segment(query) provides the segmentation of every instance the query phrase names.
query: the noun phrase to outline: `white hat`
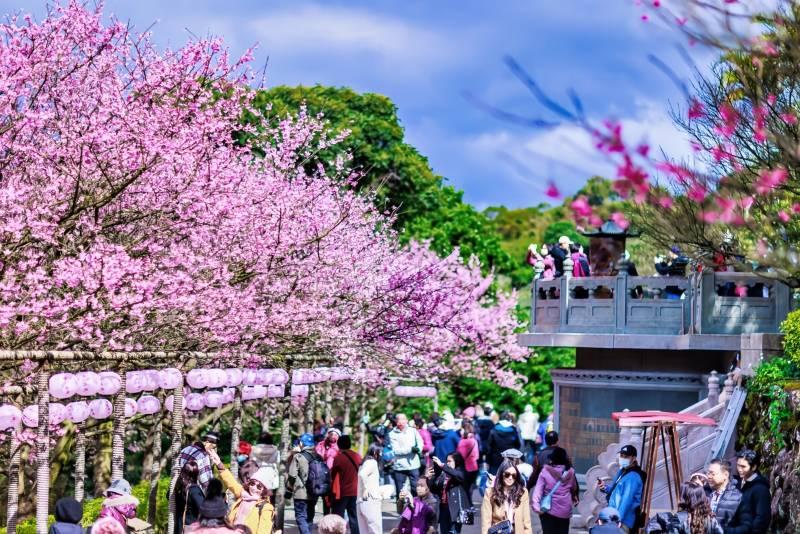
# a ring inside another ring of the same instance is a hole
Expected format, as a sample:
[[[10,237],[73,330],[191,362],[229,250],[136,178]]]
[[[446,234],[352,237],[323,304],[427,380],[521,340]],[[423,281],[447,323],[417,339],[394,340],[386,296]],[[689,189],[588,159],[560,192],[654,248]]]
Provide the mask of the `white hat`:
[[[561,236],[560,238],[559,236],[558,243],[561,244],[565,244],[569,245],[573,244],[571,240],[568,236]]]

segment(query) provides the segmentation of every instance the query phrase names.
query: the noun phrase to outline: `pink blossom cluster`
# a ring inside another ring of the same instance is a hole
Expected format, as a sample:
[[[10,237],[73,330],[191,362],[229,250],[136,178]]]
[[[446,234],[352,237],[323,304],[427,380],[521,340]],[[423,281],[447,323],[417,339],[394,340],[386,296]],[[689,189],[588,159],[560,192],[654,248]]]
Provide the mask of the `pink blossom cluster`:
[[[529,352],[515,343],[514,295],[487,296],[493,278],[482,275],[477,261],[463,263],[456,253],[441,259],[420,242],[401,248],[388,217],[347,186],[356,178],[343,172],[346,152],[334,161],[321,161],[316,154],[339,141],[328,136],[322,121],[303,112],[263,131],[247,130],[238,119],[251,108],[249,55],[233,61],[218,39],[196,40],[176,50],[157,50],[147,34],[137,34],[118,20],[104,25],[102,12],[74,1],[56,5],[42,22],[19,16],[0,26],[0,300],[0,337],[6,349],[86,348],[96,350],[202,350],[246,358],[248,365],[276,355],[302,354],[323,356],[352,369],[374,369],[370,379],[391,374],[428,377],[461,373],[499,379],[508,386],[519,379],[503,370],[506,362],[525,358]],[[235,141],[241,132],[258,139],[261,157]]]

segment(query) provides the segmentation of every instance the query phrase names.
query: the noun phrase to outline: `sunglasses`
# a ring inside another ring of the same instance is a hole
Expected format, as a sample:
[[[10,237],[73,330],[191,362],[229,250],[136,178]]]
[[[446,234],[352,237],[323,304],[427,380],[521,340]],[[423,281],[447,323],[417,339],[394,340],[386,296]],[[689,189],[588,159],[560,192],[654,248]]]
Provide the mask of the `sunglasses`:
[[[516,478],[516,474],[512,472],[504,472],[503,474],[503,478],[513,479]]]
[[[252,479],[248,481],[248,486],[253,487],[254,487],[258,490],[262,490],[265,489],[265,486],[257,480],[252,480]]]

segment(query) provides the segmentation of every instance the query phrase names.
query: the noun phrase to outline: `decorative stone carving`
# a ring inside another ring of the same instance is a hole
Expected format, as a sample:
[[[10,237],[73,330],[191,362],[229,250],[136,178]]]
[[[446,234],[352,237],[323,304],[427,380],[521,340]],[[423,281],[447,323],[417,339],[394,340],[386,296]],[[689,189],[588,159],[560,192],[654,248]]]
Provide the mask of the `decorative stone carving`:
[[[709,403],[713,404],[717,404],[719,402],[720,392],[719,381],[719,377],[717,371],[713,370],[710,374],[708,381],[708,399]]]

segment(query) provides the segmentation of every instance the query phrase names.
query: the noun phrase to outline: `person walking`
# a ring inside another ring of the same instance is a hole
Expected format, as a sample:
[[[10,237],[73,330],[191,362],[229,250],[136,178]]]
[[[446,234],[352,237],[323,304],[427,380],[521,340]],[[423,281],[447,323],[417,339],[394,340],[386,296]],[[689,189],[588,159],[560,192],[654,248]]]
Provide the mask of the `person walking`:
[[[456,452],[458,444],[461,438],[457,431],[453,427],[452,422],[436,417],[435,427],[431,429],[431,433],[434,446],[433,456],[438,458],[443,463],[449,455]]]
[[[764,534],[768,531],[771,520],[771,498],[769,488],[769,483],[765,477],[757,472],[760,465],[760,457],[758,453],[747,448],[738,452],[736,466],[740,481],[741,500],[733,517],[725,530],[725,534]]]
[[[707,485],[705,489],[710,502],[711,510],[714,514],[722,528],[725,529],[731,521],[736,512],[742,497],[741,493],[734,483],[730,480],[731,464],[726,460],[717,458],[710,461],[707,471]]]
[[[63,497],[56,501],[54,514],[55,518],[55,522],[50,527],[49,534],[84,534],[84,528],[80,525],[83,515],[83,509],[81,503],[76,500],[72,497]]]
[[[532,532],[528,491],[517,468],[512,461],[506,459],[498,467],[497,476],[492,487],[487,488],[483,498],[481,510],[481,534],[487,533],[490,527],[504,525],[502,532],[518,534],[528,534]]]
[[[351,534],[359,534],[356,506],[358,491],[358,467],[362,462],[361,456],[351,449],[352,443],[349,435],[344,435],[338,440],[339,452],[334,460],[331,472],[333,501],[332,507],[333,513],[344,518],[346,511]]]
[[[637,463],[637,449],[631,445],[625,445],[620,449],[618,462],[620,467],[611,486],[607,487],[604,481],[598,479],[597,483],[600,490],[607,494],[608,500],[608,505],[619,510],[622,524],[621,528],[627,533],[636,530],[640,525],[640,509],[643,486],[646,475],[639,467]]]
[[[462,510],[470,508],[465,485],[466,473],[464,459],[458,452],[454,452],[446,457],[446,463],[434,456],[432,460],[434,465],[429,471],[431,491],[439,498],[439,524],[440,534],[457,534],[461,532],[462,524]]]
[[[489,436],[494,427],[494,423],[482,407],[478,405],[476,408],[476,416],[474,426],[480,445],[481,462],[485,462],[489,453],[488,446]]]
[[[380,486],[380,475],[379,462],[382,456],[382,447],[374,442],[369,447],[358,471],[358,486],[357,513],[359,534],[383,534],[381,507],[382,497]]]
[[[431,434],[422,418],[421,414],[414,414],[414,425],[422,440],[423,445],[422,452],[422,460],[426,468],[430,461],[429,457],[433,450],[433,443]],[[421,465],[421,470],[424,468]]]
[[[471,508],[472,504],[472,495],[479,473],[479,459],[480,455],[478,442],[475,437],[473,424],[469,423],[463,423],[461,431],[462,437],[457,447],[457,452],[464,458],[466,475],[465,482],[465,487],[468,497],[468,503]]]
[[[522,450],[525,456],[525,462],[533,465],[536,451],[537,439],[538,435],[539,415],[533,411],[532,405],[527,404],[519,418],[518,423],[520,434],[523,444]]]
[[[193,460],[189,460],[183,466],[181,470],[175,486],[175,534],[181,534],[186,526],[190,525],[198,520],[200,506],[206,498],[197,481],[199,470],[197,463]]]
[[[219,435],[214,432],[206,432],[203,436],[201,441],[195,442],[182,449],[178,459],[179,467],[182,468],[185,463],[190,460],[194,460],[198,466],[198,483],[205,492],[208,483],[213,477],[213,473],[209,456],[209,451],[215,451],[219,440]]]
[[[568,534],[573,506],[577,504],[577,480],[573,469],[568,465],[569,461],[565,449],[556,446],[551,452],[548,465],[543,468],[535,486],[532,499],[532,509],[539,514],[544,534]]]
[[[498,422],[490,433],[488,447],[489,452],[488,457],[489,473],[495,475],[502,461],[502,453],[509,449],[522,449],[522,443],[519,435],[516,429],[511,422],[511,418],[509,412],[503,412]]]
[[[411,488],[412,494],[416,494],[416,482],[419,476],[420,462],[420,457],[423,447],[423,441],[417,430],[408,424],[408,417],[401,413],[396,415],[395,427],[389,434],[389,439],[394,455],[394,461],[392,467],[392,474],[395,487],[395,495],[399,496],[400,492],[408,479]]]
[[[313,523],[317,501],[319,496],[312,493],[309,488],[309,472],[312,461],[321,459],[314,450],[315,445],[313,436],[308,433],[301,435],[299,442],[300,451],[294,455],[288,469],[286,488],[292,495],[294,503],[295,517],[301,534],[310,534]]]

